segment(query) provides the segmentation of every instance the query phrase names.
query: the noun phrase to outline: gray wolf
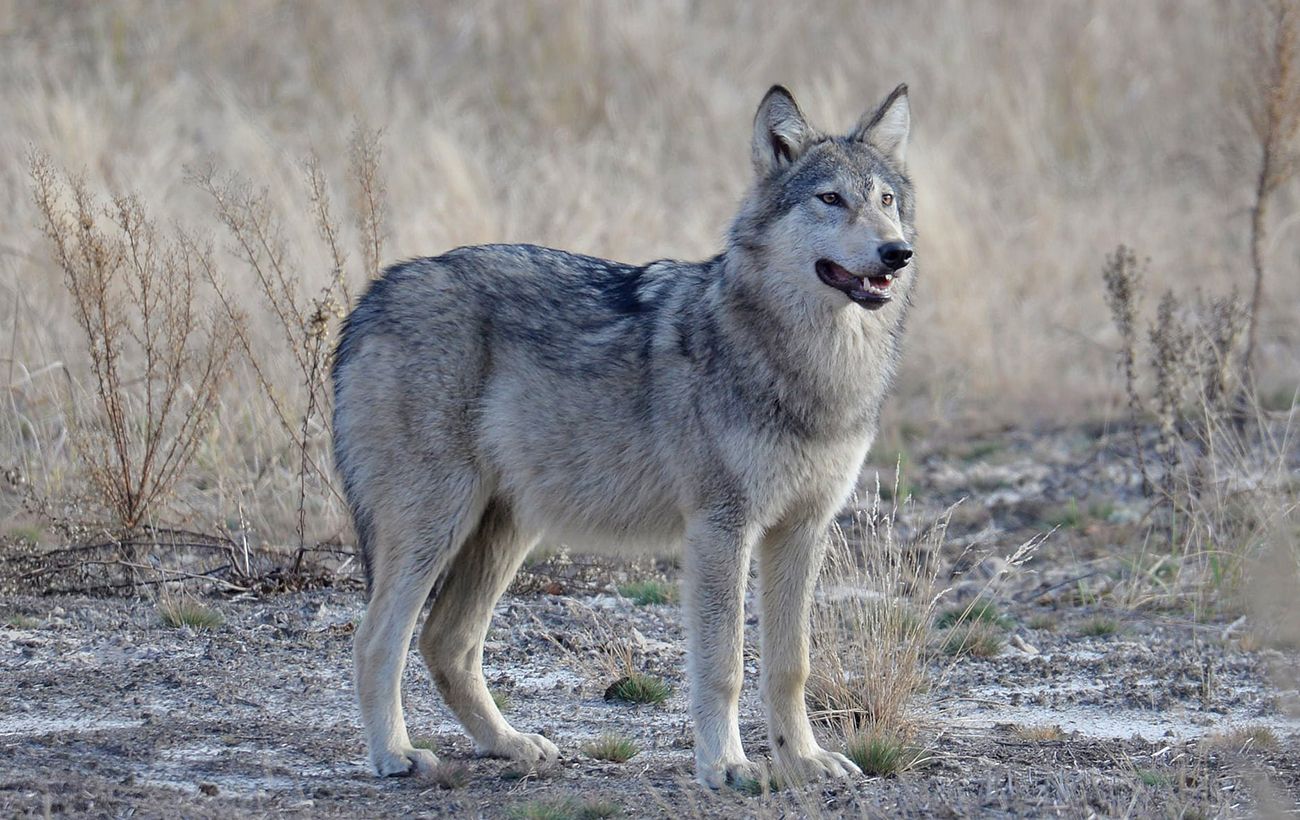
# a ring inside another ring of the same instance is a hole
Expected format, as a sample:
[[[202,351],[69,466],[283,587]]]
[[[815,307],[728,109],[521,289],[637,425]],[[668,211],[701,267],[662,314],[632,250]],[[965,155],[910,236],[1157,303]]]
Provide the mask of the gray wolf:
[[[916,276],[913,190],[904,166],[910,119],[906,86],[900,86],[846,136],[828,136],[810,126],[788,90],[770,89],[756,112],[752,145],[754,177],[719,255],[702,263],[659,261],[637,266],[528,245],[480,245],[394,265],[372,283],[345,323],[333,364],[335,453],[364,559],[370,602],[355,639],[355,682],[372,764],[380,775],[423,774],[438,762],[434,753],[413,747],[402,716],[400,684],[411,635],[426,601],[430,607],[417,643],[438,691],[483,753],[537,764],[558,756],[551,739],[514,730],[493,703],[482,674],[483,646],[493,608],[529,550],[540,541],[635,554],[681,548],[697,780],[713,788],[754,772],[740,741],[737,703],[742,684],[743,602],[751,554],[758,553],[762,684],[775,770],[796,777],[858,774],[850,760],[817,744],[806,710],[810,607],[832,517],[848,500],[873,437],[899,352],[901,331]]]

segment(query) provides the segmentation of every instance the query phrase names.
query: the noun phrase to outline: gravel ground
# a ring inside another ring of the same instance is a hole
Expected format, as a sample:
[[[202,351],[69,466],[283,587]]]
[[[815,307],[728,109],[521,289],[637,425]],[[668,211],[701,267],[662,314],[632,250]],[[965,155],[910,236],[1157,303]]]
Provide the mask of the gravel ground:
[[[1132,481],[1096,430],[952,443],[917,455],[903,476],[922,503],[899,513],[899,531],[914,529],[965,494],[979,497],[958,507],[939,565],[953,602],[969,600],[1024,539],[1058,526],[1034,557],[995,588],[1007,641],[992,658],[933,656],[930,688],[915,706],[923,761],[899,775],[811,785],[764,794],[708,793],[693,783],[679,607],[673,604],[639,606],[614,592],[609,576],[587,582],[522,583],[499,605],[488,645],[487,675],[515,726],[554,738],[563,753],[559,764],[545,772],[519,772],[503,761],[480,759],[438,699],[415,652],[406,672],[406,713],[413,736],[429,740],[448,766],[447,783],[370,776],[351,692],[351,636],[364,605],[356,584],[276,595],[204,598],[225,620],[214,629],[169,628],[149,599],[0,595],[0,814],[16,816],[545,816],[594,816],[615,807],[626,816],[745,817],[786,816],[1227,816],[1300,811],[1300,653],[1254,640],[1251,620],[1147,606],[1119,606],[1117,539],[1141,510]],[[612,635],[632,641],[647,670],[668,680],[673,694],[658,706],[630,706],[603,698],[615,675],[601,650]],[[752,663],[741,707],[741,733],[752,758],[767,752]],[[634,740],[641,752],[622,765],[592,760],[580,750],[584,743],[611,730]],[[1234,730],[1266,728],[1249,744]]]

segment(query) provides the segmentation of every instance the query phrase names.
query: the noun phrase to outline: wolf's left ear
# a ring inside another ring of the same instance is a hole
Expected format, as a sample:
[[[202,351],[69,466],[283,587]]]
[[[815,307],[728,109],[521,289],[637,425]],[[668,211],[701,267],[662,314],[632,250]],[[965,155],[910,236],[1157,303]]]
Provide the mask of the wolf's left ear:
[[[863,116],[850,138],[870,144],[901,166],[905,163],[905,156],[910,127],[910,110],[907,84],[900,84],[885,99],[875,111]]]
[[[787,167],[795,161],[816,137],[816,133],[807,122],[790,92],[779,84],[769,90],[758,107],[754,122],[752,152],[755,169],[761,178],[777,169]]]

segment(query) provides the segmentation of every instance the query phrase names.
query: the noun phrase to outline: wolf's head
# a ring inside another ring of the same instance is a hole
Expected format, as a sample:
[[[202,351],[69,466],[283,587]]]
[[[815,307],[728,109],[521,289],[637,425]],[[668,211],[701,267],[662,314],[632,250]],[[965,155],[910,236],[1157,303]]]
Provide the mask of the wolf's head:
[[[789,91],[776,85],[763,98],[755,117],[752,150],[756,179],[731,229],[731,244],[745,256],[747,274],[762,277],[764,289],[839,310],[856,305],[874,311],[905,299],[915,272],[913,261],[913,193],[904,162],[911,119],[906,86],[899,85],[846,136],[826,136],[809,125]]]

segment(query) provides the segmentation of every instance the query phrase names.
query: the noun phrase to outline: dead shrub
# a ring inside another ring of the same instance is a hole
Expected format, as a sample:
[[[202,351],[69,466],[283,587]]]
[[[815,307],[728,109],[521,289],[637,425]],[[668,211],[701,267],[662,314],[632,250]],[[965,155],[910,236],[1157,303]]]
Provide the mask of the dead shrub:
[[[71,408],[79,466],[120,529],[132,532],[156,517],[190,463],[210,421],[228,368],[233,338],[241,327],[234,318],[202,312],[196,291],[201,273],[214,267],[212,247],[178,228],[165,238],[135,195],[117,194],[105,203],[94,198],[82,177],[58,174],[46,156],[34,153],[29,160],[31,187],[47,238],[72,300],[76,321],[84,333],[91,377],[90,402],[73,397]]]
[[[1140,321],[1141,281],[1131,252],[1122,247],[1108,259],[1104,270],[1109,308],[1122,341],[1118,356],[1123,372],[1133,438],[1133,459],[1152,506],[1142,521],[1147,549],[1153,545],[1159,562],[1171,562],[1178,569],[1172,582],[1166,584],[1155,572],[1137,573],[1132,581],[1130,604],[1159,600],[1169,603],[1191,597],[1195,605],[1212,610],[1237,607],[1245,570],[1279,528],[1285,528],[1295,509],[1296,489],[1289,477],[1290,417],[1274,418],[1252,401],[1244,424],[1240,396],[1251,396],[1245,347],[1250,313],[1234,290],[1225,296],[1181,298],[1172,291],[1165,292],[1147,325],[1145,357],[1135,328]]]

